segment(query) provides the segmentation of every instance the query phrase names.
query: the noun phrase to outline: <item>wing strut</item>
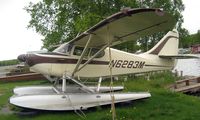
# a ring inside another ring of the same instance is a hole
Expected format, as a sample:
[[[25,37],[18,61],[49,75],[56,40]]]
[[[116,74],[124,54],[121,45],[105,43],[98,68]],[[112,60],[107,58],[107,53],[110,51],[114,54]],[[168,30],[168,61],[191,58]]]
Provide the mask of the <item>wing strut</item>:
[[[92,33],[91,35],[90,33],[89,38],[87,42],[81,55],[79,59],[73,72],[72,71],[72,76],[74,76],[75,72],[77,72],[78,69],[81,63],[88,48],[88,46],[91,40],[92,36]]]

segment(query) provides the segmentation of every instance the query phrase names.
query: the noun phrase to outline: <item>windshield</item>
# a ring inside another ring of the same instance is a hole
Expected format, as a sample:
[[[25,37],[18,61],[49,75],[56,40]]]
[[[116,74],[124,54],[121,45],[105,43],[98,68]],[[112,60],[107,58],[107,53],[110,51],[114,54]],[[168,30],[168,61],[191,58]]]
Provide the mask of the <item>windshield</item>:
[[[54,50],[53,52],[65,54],[69,55],[71,51],[72,47],[72,45],[68,43],[64,43],[66,44],[63,44],[59,47]]]

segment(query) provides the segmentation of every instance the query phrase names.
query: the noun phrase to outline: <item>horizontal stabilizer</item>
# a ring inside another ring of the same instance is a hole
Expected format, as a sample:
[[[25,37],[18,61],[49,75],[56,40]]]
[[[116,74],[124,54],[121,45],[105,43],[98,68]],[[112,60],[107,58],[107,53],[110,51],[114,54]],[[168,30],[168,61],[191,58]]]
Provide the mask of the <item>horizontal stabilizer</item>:
[[[199,56],[190,54],[179,54],[177,55],[159,55],[160,58],[173,59],[189,59],[196,58],[200,58]]]

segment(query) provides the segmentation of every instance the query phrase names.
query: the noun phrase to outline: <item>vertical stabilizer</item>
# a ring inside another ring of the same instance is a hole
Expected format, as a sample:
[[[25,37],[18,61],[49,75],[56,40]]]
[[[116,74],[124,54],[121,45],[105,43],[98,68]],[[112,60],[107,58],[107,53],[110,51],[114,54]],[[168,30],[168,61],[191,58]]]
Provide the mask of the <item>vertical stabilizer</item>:
[[[178,50],[179,38],[178,31],[174,29],[173,31],[169,31],[154,47],[148,51],[147,52],[148,54],[152,54],[161,56],[165,55],[164,56],[176,55],[178,54]]]

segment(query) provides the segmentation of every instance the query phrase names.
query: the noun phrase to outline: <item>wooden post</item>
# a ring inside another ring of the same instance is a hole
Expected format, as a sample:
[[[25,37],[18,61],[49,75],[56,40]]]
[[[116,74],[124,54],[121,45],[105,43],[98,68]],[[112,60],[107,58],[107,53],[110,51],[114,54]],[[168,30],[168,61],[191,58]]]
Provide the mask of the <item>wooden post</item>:
[[[189,80],[186,80],[186,86],[189,86]]]
[[[179,76],[178,75],[178,72],[176,68],[175,70],[175,77]]]
[[[183,77],[183,71],[180,71],[180,77]]]
[[[150,81],[150,73],[147,73],[146,76],[147,81]]]
[[[177,89],[177,84],[175,82],[174,87],[174,89]]]
[[[197,78],[197,83],[200,83],[200,77]]]

